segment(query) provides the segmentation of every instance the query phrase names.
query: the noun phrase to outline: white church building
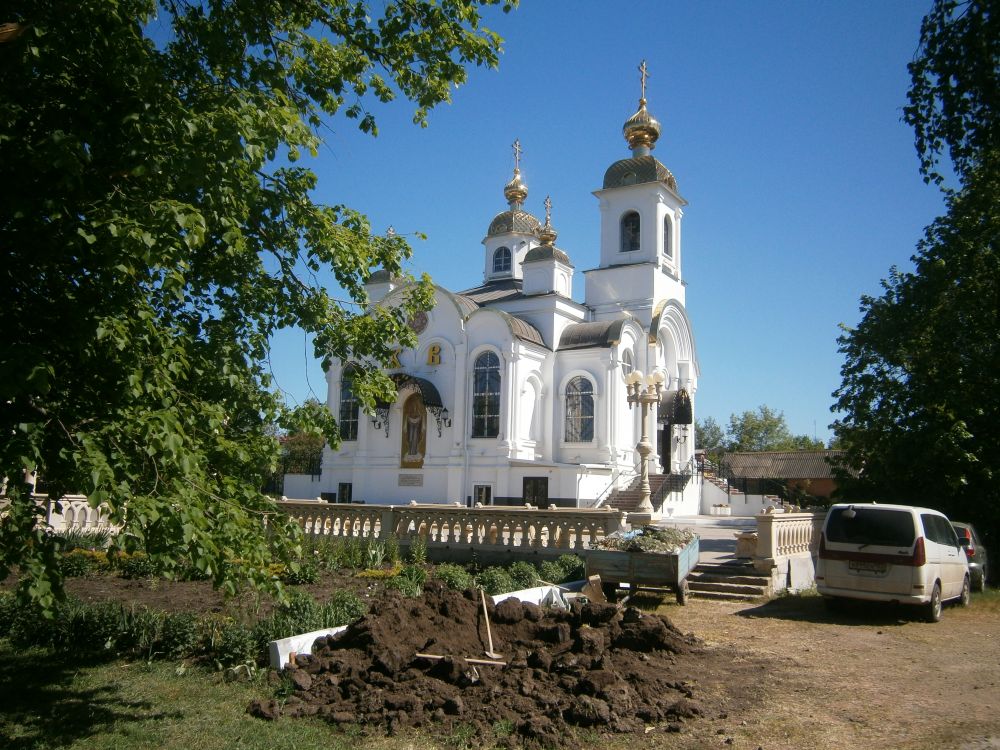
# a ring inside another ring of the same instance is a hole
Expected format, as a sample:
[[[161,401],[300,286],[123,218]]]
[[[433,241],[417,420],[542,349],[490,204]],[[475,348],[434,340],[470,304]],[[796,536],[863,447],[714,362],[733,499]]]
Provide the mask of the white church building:
[[[493,218],[485,235],[482,282],[461,292],[435,287],[434,307],[409,321],[420,342],[398,354],[398,367],[389,371],[397,385],[397,398],[368,415],[360,411],[351,391],[350,362],[334,361],[327,373],[329,407],[340,422],[343,441],[338,450],[325,449],[320,477],[287,476],[284,493],[289,497],[321,497],[330,501],[404,504],[408,502],[591,507],[602,505],[635,506],[636,493],[621,492],[638,485],[642,408],[629,404],[627,379],[635,370],[653,374],[662,385],[660,398],[650,405],[646,429],[652,447],[648,467],[656,515],[698,514],[701,488],[695,476],[693,410],[699,371],[692,328],[686,312],[682,233],[685,202],[670,171],[651,154],[661,129],[648,111],[644,91],[637,111],[622,128],[632,154],[608,166],[596,195],[601,218],[599,266],[583,271],[584,302],[572,299],[575,269],[571,256],[557,246],[548,198],[544,223],[524,209],[528,191],[520,176],[518,144],[513,177],[503,188],[508,207]],[[393,305],[406,289],[384,272],[376,272],[366,287],[372,304]]]

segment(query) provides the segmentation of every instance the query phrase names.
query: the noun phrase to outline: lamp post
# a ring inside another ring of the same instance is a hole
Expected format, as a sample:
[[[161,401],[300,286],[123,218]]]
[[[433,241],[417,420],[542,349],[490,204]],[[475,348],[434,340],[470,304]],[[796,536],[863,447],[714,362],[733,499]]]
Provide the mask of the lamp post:
[[[647,414],[651,405],[659,402],[663,387],[665,376],[662,370],[656,369],[646,377],[638,370],[631,371],[627,379],[627,398],[630,408],[637,403],[641,408],[641,437],[636,449],[641,458],[640,475],[640,502],[637,515],[653,517],[654,509],[652,505],[649,480],[648,459],[653,450],[647,434]]]

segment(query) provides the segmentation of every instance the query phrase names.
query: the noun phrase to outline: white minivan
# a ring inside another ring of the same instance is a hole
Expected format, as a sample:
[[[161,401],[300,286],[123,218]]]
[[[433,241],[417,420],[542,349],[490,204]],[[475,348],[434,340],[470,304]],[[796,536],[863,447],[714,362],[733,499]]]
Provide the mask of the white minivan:
[[[958,599],[964,607],[969,603],[970,577],[966,553],[946,516],[933,509],[900,505],[852,504],[833,504],[826,517],[821,537],[816,574],[817,589],[831,604],[843,599],[895,602],[922,606],[927,620],[935,623],[940,619],[942,601]]]

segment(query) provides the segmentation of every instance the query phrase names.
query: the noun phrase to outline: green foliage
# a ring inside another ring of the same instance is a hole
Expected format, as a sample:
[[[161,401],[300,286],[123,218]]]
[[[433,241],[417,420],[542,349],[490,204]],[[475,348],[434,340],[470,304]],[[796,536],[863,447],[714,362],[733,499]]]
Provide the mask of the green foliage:
[[[347,591],[338,591],[323,606],[323,627],[332,627],[350,624],[364,615],[366,611],[366,607],[363,601],[354,593]]]
[[[967,184],[971,177],[991,161],[993,170],[1000,152],[1000,68],[1000,5],[994,0],[935,0],[932,8],[922,22],[919,50],[908,66],[911,77],[908,106],[904,108],[904,121],[914,128],[922,173],[928,181],[942,184],[944,177],[939,170],[939,160],[946,154],[962,184]]]
[[[245,664],[255,664],[261,655],[259,631],[243,623],[232,621],[227,621],[220,624],[213,634],[211,641],[211,654],[218,664],[224,667]]]
[[[796,436],[791,433],[784,416],[784,412],[776,411],[765,405],[761,405],[755,411],[746,411],[739,415],[734,414],[730,416],[725,446],[728,452],[756,451],[784,451],[810,449],[823,449],[823,443],[803,435]]]
[[[725,433],[723,429],[714,418],[708,416],[705,420],[697,419],[695,425],[696,447],[704,450],[711,455],[717,455],[724,450],[725,437]]]
[[[73,529],[62,531],[57,534],[61,550],[66,553],[75,550],[104,550],[108,547],[112,537],[110,530],[103,528],[95,529]]]
[[[475,576],[475,585],[491,595],[517,590],[518,588],[510,574],[505,568],[498,566],[492,566],[486,568]]]
[[[409,559],[412,564],[419,565],[425,565],[427,562],[427,542],[425,537],[417,536],[411,540],[409,548]]]
[[[538,585],[538,572],[534,565],[526,561],[517,561],[508,566],[508,572],[513,582],[515,588],[511,590],[519,590],[533,587]]]
[[[421,595],[423,591],[423,586],[426,580],[427,572],[423,566],[414,564],[410,564],[403,567],[399,574],[394,577],[387,582],[387,587],[396,589],[410,597],[416,597]]]
[[[150,578],[155,577],[160,573],[156,561],[145,553],[137,552],[133,554],[123,554],[110,557],[109,562],[121,577],[128,579]]]
[[[162,571],[176,576],[184,559],[231,594],[246,583],[281,593],[267,566],[300,556],[298,527],[258,490],[280,457],[271,426],[321,431],[332,446],[338,439],[334,418],[324,409],[287,410],[272,385],[266,362],[273,332],[297,325],[313,337],[317,356],[355,360],[354,392],[365,409],[393,390],[381,369],[396,348],[416,342],[406,317],[431,303],[429,279],[413,285],[400,308],[368,307],[363,283],[377,267],[399,276],[411,251],[404,237],[375,235],[365,217],[345,206],[322,206],[311,198],[318,178],[297,160],[319,154],[321,130],[339,115],[355,121],[364,132],[377,133],[374,105],[401,96],[415,103],[414,121],[424,126],[428,112],[467,79],[466,65],[496,66],[501,39],[482,25],[481,9],[495,4],[509,10],[514,0],[369,4],[360,0],[192,3],[145,0],[80,0],[71,6],[50,0],[11,0],[1,20],[17,31],[0,44],[0,184],[17,187],[0,202],[0,299],[0,361],[0,476],[20,477],[25,467],[38,468],[54,498],[81,491],[93,505],[107,504],[111,522],[125,528],[112,545],[120,552],[144,551]],[[0,578],[19,566],[24,594],[51,610],[61,586],[55,546],[25,485],[9,485],[10,506],[0,525]],[[318,278],[330,271],[341,290],[334,298]]]
[[[434,577],[444,583],[449,589],[462,591],[471,588],[475,583],[473,575],[461,565],[449,563],[443,563],[435,566],[434,571]]]
[[[1000,17],[997,2],[936,0],[921,29],[921,46],[910,68],[912,83],[904,119],[913,126],[924,178],[941,183],[938,161],[947,151],[962,188],[947,192],[947,213],[928,226],[913,258],[912,272],[891,268],[880,295],[861,298],[862,321],[854,328],[845,327],[837,343],[844,358],[834,409],[843,415],[833,426],[847,455],[838,473],[842,497],[924,505],[940,509],[954,519],[974,522],[992,546],[1000,539],[1000,495],[997,472],[1000,465],[1000,433],[995,416],[1000,412],[1000,159],[1000,67]]]
[[[158,650],[165,656],[169,658],[178,658],[197,654],[202,646],[202,636],[200,620],[197,616],[191,613],[169,613],[164,616],[161,629]]]
[[[563,582],[565,574],[565,569],[557,561],[549,560],[545,560],[539,566],[539,575],[541,580],[550,584]]]
[[[564,573],[561,582],[581,580],[585,577],[586,564],[584,559],[576,555],[568,554],[559,556],[556,561],[559,566],[563,569]]]
[[[75,549],[61,556],[59,563],[61,575],[66,578],[82,577],[94,572],[102,567],[102,561],[105,567],[108,559],[101,553],[96,554],[88,549]]]

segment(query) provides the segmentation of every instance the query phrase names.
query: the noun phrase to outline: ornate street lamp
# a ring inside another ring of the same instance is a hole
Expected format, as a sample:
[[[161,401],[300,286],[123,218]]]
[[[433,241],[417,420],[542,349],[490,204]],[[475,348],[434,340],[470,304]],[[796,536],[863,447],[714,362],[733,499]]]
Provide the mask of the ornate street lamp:
[[[641,371],[633,370],[626,379],[628,393],[627,397],[630,408],[637,404],[641,405],[641,437],[636,449],[641,458],[640,475],[640,491],[641,495],[638,513],[651,516],[655,512],[652,505],[648,471],[648,459],[653,450],[647,434],[647,418],[649,407],[659,402],[666,375],[659,368],[645,377]]]

